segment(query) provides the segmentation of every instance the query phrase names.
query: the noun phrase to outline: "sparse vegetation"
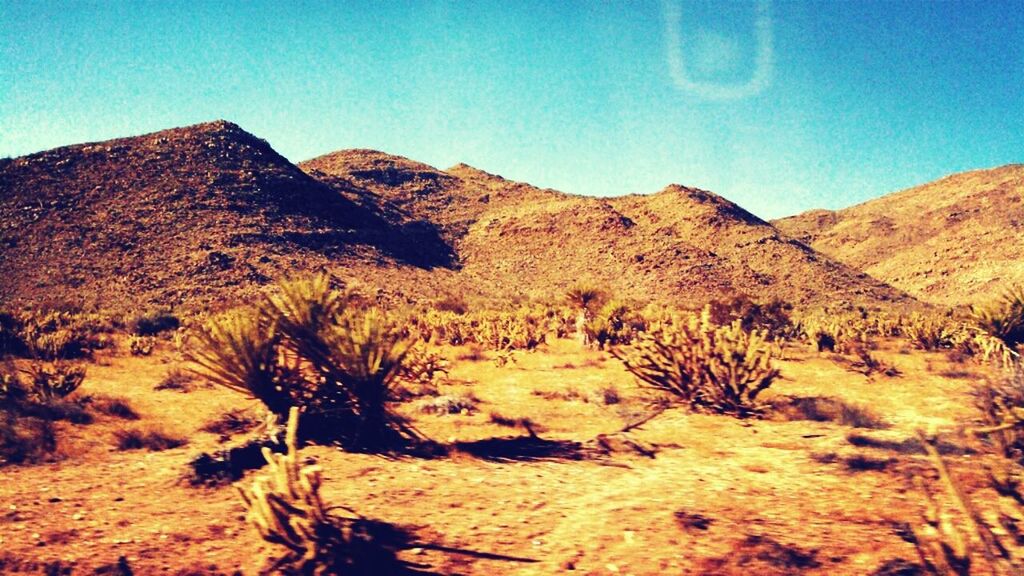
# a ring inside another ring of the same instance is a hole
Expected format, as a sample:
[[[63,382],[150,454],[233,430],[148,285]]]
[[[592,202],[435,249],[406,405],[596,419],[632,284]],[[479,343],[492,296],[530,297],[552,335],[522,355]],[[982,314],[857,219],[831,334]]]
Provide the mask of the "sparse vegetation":
[[[759,413],[763,406],[757,402],[758,395],[770,386],[780,372],[772,366],[772,350],[763,331],[745,332],[738,320],[727,326],[714,326],[710,319],[710,308],[706,307],[700,315],[693,315],[688,323],[677,326],[675,330],[643,335],[635,346],[613,349],[613,353],[642,383],[655,390],[667,393],[695,410],[724,413],[742,417]]]
[[[128,337],[127,342],[131,356],[148,356],[152,354],[156,344],[155,339],[151,336],[141,336],[133,334]]]
[[[164,311],[152,311],[135,316],[129,323],[129,328],[132,334],[139,336],[154,336],[167,331],[179,329],[180,324],[180,320],[177,316],[170,312]]]
[[[145,449],[149,451],[161,451],[180,447],[187,444],[187,439],[181,436],[154,425],[143,425],[114,431],[115,446],[121,451]]]

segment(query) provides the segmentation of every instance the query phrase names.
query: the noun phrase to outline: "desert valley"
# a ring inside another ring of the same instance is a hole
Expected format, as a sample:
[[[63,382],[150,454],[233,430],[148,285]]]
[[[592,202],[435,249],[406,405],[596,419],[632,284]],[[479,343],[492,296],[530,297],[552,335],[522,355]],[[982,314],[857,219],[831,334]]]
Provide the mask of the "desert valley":
[[[1019,574],[1024,567],[1024,372],[1019,361],[1024,334],[1024,165],[960,173],[838,211],[816,210],[769,222],[712,192],[674,183],[651,193],[592,198],[543,189],[460,164],[444,170],[380,151],[346,149],[293,165],[260,138],[229,122],[219,121],[108,141],[68,146],[0,162],[0,573],[24,574],[875,574]]]

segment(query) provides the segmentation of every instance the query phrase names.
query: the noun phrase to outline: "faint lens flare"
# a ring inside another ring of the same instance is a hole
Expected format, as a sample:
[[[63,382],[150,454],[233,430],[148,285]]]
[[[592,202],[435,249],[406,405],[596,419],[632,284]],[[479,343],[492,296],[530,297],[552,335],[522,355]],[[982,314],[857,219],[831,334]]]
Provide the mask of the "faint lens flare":
[[[754,70],[749,80],[741,84],[727,84],[710,81],[702,81],[691,79],[688,74],[686,58],[682,52],[680,31],[683,11],[679,0],[663,0],[663,14],[665,22],[665,35],[669,72],[676,86],[683,91],[692,93],[706,99],[717,100],[737,100],[756,95],[771,85],[774,65],[773,36],[771,10],[771,0],[755,0],[754,33],[757,45]]]

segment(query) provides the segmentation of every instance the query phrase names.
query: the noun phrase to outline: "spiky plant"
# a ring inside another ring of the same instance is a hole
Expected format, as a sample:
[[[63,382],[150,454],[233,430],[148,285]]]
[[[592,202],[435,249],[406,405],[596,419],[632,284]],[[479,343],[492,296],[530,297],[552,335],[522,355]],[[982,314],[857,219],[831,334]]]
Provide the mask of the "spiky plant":
[[[75,366],[58,361],[50,365],[40,362],[35,362],[23,371],[28,375],[32,393],[42,401],[49,401],[66,397],[79,388],[85,379],[86,373],[85,369],[79,366]]]
[[[306,414],[303,433],[306,438],[337,442],[354,449],[378,449],[418,438],[418,434],[393,412],[389,404],[395,397],[398,377],[411,344],[405,333],[378,310],[345,309],[345,296],[331,289],[325,276],[284,283],[276,296],[268,297],[258,311],[237,311],[210,323],[199,335],[190,355],[202,374],[215,383],[254,395],[282,420],[292,406],[301,406]]]
[[[975,325],[984,332],[1003,341],[1008,346],[1012,348],[1024,343],[1024,286],[1016,286],[1008,289],[994,302],[984,306],[972,307],[972,318]]]
[[[623,362],[628,370],[647,386],[675,397],[679,401],[696,410],[730,414],[741,417],[757,414],[762,408],[757,401],[758,395],[770,386],[780,372],[772,366],[773,350],[764,333],[759,331],[745,332],[738,321],[726,326],[715,326],[710,320],[710,309],[706,306],[701,314],[691,316],[688,322],[656,334],[645,334],[632,346],[612,349],[612,353]]]
[[[298,446],[299,410],[293,407],[289,412],[285,440],[287,450],[286,454],[276,454],[266,447],[262,451],[270,470],[256,477],[250,487],[237,486],[246,510],[246,521],[253,526],[264,540],[283,549],[268,572],[289,574],[314,575],[365,573],[367,569],[387,570],[398,565],[393,556],[380,557],[382,549],[375,546],[370,535],[360,528],[363,519],[337,517],[325,503],[320,493],[322,475],[320,467],[315,465],[300,465]]]
[[[194,334],[194,338],[186,352],[186,358],[192,362],[196,373],[211,382],[239,392],[250,394],[260,400],[275,414],[284,415],[293,404],[289,387],[292,380],[282,361],[275,327],[250,310],[237,309],[213,318]]]

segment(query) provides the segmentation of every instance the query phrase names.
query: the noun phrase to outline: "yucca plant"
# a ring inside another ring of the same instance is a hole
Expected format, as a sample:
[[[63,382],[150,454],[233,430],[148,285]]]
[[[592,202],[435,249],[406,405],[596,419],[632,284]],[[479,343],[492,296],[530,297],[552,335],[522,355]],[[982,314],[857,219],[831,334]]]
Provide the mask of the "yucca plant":
[[[670,395],[695,410],[729,414],[742,417],[758,414],[763,407],[757,402],[758,395],[770,386],[780,373],[772,365],[773,350],[764,333],[759,331],[746,332],[738,321],[726,326],[715,326],[710,320],[710,308],[706,307],[701,314],[691,316],[688,322],[658,333],[644,334],[634,346],[613,348],[612,353],[623,362],[628,370],[647,386]]]
[[[193,371],[213,383],[240,392],[250,394],[261,401],[276,415],[284,415],[292,405],[292,394],[289,389],[294,380],[292,372],[286,369],[283,362],[275,327],[252,310],[236,309],[210,319],[203,327],[194,334],[194,339],[186,353],[186,358],[193,363]]]
[[[1018,286],[1006,290],[996,301],[985,306],[972,307],[972,318],[975,325],[984,332],[1003,341],[1010,349],[1024,343],[1024,287]]]
[[[268,297],[257,311],[236,311],[211,322],[198,334],[190,356],[200,372],[214,383],[251,394],[261,400],[282,421],[292,406],[301,406],[306,416],[303,431],[304,438],[339,442],[354,449],[378,449],[418,438],[418,434],[390,409],[410,341],[403,331],[378,310],[346,309],[346,296],[331,289],[325,276],[283,283],[276,295]]]

